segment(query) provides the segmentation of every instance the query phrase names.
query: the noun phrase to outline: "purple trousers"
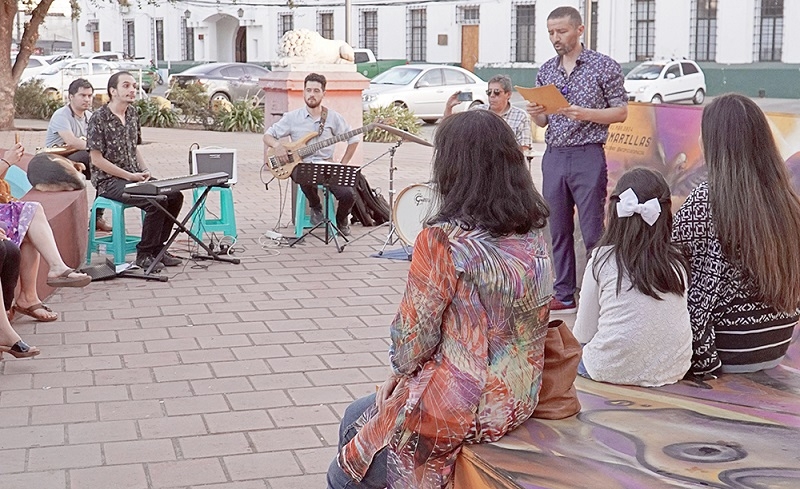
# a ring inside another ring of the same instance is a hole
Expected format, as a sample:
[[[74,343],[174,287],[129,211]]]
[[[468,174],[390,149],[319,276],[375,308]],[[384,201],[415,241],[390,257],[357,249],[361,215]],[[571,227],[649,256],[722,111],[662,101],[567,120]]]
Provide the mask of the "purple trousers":
[[[549,226],[552,238],[555,271],[554,296],[561,301],[573,301],[576,288],[576,259],[574,249],[574,210],[577,206],[581,232],[588,253],[602,236],[604,223],[604,211],[607,183],[607,170],[604,150],[602,144],[589,144],[584,146],[547,148],[542,161],[543,182],[542,189],[543,196],[550,208]]]

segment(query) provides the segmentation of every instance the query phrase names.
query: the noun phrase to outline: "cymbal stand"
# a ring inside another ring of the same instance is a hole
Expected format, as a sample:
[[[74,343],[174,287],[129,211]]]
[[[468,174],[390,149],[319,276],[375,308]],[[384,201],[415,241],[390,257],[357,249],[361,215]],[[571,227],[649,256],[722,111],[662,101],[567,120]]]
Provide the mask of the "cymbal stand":
[[[366,233],[356,238],[349,241],[345,246],[373,233],[384,226],[389,225],[389,231],[382,247],[377,255],[382,255],[388,245],[396,243],[399,239],[394,221],[394,197],[395,193],[394,186],[394,173],[397,169],[394,164],[394,157],[397,149],[403,142],[402,138],[396,142],[392,147],[371,161],[360,167],[362,169],[388,154],[390,155],[388,186],[388,192],[389,198],[388,202],[390,211],[389,221],[383,223]],[[401,245],[409,260],[412,256],[406,244],[401,241]]]

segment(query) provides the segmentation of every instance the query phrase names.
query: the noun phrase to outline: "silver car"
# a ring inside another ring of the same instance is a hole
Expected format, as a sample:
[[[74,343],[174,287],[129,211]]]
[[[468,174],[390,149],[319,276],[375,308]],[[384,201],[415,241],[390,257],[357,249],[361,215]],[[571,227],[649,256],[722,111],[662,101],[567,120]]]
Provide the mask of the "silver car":
[[[472,73],[459,67],[444,65],[410,64],[391,68],[372,79],[368,89],[364,90],[362,96],[362,104],[364,112],[371,108],[395,104],[406,107],[425,122],[432,123],[443,116],[447,100],[452,94],[458,91],[471,93],[473,101],[469,104],[460,104],[453,108],[455,112],[465,110],[470,106],[487,101],[486,91],[488,87],[487,83]]]
[[[206,87],[206,92],[212,101],[217,100],[225,100],[229,102],[249,99],[256,96],[263,104],[263,92],[258,83],[260,78],[265,76],[270,72],[265,68],[254,64],[234,62],[230,63],[211,63],[194,66],[178,74],[170,75],[169,80],[169,87],[184,87],[189,84],[199,83]],[[166,95],[170,99],[170,89]]]

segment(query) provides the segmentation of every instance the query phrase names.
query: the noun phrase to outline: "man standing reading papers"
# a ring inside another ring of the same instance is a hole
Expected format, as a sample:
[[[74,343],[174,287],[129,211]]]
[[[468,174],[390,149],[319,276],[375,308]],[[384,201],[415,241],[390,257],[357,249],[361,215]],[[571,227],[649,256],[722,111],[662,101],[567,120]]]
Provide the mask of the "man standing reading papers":
[[[547,148],[542,161],[543,182],[542,193],[550,208],[550,227],[556,276],[551,311],[575,312],[576,262],[574,250],[574,207],[577,205],[581,231],[588,252],[602,236],[607,182],[607,171],[604,148],[610,124],[624,121],[627,116],[627,98],[621,66],[610,57],[585,48],[579,41],[584,29],[580,13],[572,7],[559,7],[551,12],[546,21],[550,39],[558,55],[544,63],[538,72],[536,86],[554,84],[571,105],[547,116],[544,105],[529,102],[527,110],[535,124],[541,127],[548,126],[545,137]]]

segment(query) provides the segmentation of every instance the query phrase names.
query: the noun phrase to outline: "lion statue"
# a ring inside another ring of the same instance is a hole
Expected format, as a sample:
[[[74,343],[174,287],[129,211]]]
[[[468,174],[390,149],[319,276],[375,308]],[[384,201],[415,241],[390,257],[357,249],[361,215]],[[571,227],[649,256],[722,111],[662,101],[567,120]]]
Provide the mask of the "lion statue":
[[[319,33],[305,29],[287,31],[282,37],[279,43],[278,53],[280,57],[277,64],[284,67],[293,64],[339,64],[354,63],[354,50],[345,41],[324,39]]]

